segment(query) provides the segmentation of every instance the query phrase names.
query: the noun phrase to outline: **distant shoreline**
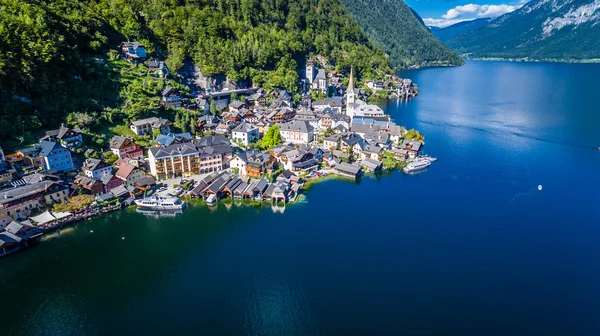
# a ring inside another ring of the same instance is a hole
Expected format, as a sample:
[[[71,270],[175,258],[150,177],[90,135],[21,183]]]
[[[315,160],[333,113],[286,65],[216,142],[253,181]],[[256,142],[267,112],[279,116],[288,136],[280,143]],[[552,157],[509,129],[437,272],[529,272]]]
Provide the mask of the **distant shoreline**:
[[[579,64],[577,63],[586,64],[595,64],[600,63],[600,58],[588,59],[575,60],[559,59],[541,59],[519,58],[512,58],[490,57],[476,57],[470,58],[465,57],[464,60],[492,61],[522,62],[531,63],[568,63]]]

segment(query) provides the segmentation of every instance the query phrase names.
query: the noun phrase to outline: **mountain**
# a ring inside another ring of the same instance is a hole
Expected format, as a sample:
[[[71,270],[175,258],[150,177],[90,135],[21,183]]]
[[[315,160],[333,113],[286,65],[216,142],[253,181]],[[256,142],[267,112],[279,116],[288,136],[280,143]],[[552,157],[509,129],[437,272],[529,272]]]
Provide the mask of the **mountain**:
[[[533,59],[578,60],[600,58],[600,0],[532,0],[516,11],[496,18],[483,27],[479,29],[463,33],[449,40],[448,45],[457,52],[467,54],[471,57],[526,58]]]
[[[222,74],[233,80],[252,79],[254,85],[269,87],[285,87],[293,91],[298,87],[298,70],[308,55],[318,54],[339,71],[349,72],[351,65],[359,75],[377,78],[391,72],[387,57],[382,49],[373,44],[338,0],[263,0],[150,0],[1,0],[0,11],[0,128],[0,139],[24,137],[46,125],[56,126],[71,112],[77,112],[74,119],[104,122],[125,118],[130,119],[162,110],[157,98],[164,81],[152,81],[145,76],[143,66],[134,67],[117,59],[120,41],[140,41],[153,56],[165,60],[171,72],[177,71],[186,59],[193,59],[205,76]]]
[[[408,6],[401,0],[341,0],[342,3],[370,38],[378,43],[390,57],[391,64],[396,67],[407,67],[417,65],[459,65],[463,63],[462,59],[436,38],[424,24],[421,18]]]
[[[460,22],[443,28],[435,27],[429,27],[433,33],[440,41],[445,42],[460,34],[477,29],[486,25],[490,22],[491,18],[480,18],[473,20]]]

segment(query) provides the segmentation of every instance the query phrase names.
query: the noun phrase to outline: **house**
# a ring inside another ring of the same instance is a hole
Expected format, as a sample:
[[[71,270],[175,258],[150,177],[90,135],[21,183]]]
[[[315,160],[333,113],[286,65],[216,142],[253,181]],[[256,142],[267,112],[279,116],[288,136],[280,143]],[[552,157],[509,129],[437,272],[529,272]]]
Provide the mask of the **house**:
[[[296,115],[295,111],[288,107],[284,107],[282,108],[273,110],[269,113],[266,115],[267,120],[273,123],[284,123],[289,121],[293,119]]]
[[[260,177],[265,171],[268,165],[272,163],[274,158],[268,153],[263,153],[258,151],[252,150],[247,150],[249,151],[237,153],[230,162],[230,167],[239,169],[239,174],[251,177]]]
[[[396,159],[403,162],[407,160],[408,156],[408,151],[403,149],[393,148],[392,147],[391,151]]]
[[[340,145],[340,140],[342,136],[341,134],[334,134],[330,136],[323,139],[323,147],[328,150],[333,150],[337,149]]]
[[[341,162],[336,165],[334,169],[336,174],[342,176],[351,178],[355,179],[361,175],[361,167],[353,164],[343,163],[345,162]]]
[[[240,113],[242,109],[249,110],[249,106],[245,103],[240,101],[234,101],[229,104],[229,111],[231,112],[235,112]]]
[[[260,135],[264,135],[267,131],[269,127],[273,125],[273,123],[267,120],[260,120],[255,124],[258,128],[259,132]]]
[[[155,187],[156,185],[156,181],[153,177],[149,176],[145,176],[145,177],[141,179],[136,182],[136,188],[144,191],[149,190]]]
[[[320,118],[319,114],[306,107],[302,107],[297,110],[296,115],[293,120],[302,121],[308,122],[313,128],[314,129],[319,129],[319,122]]]
[[[382,162],[377,160],[370,159],[366,158],[368,159],[363,159],[360,163],[363,168],[367,171],[370,172],[374,172],[381,169],[382,167]]]
[[[421,142],[417,140],[405,139],[401,145],[402,149],[406,150],[410,159],[415,159],[418,155],[421,148],[422,144]]]
[[[18,219],[25,219],[36,209],[41,209],[58,202],[62,202],[68,200],[69,196],[69,187],[63,184],[59,181],[45,180],[41,181],[37,180],[26,184],[0,191],[0,227],[4,227],[11,222]]]
[[[101,160],[92,158],[89,158],[85,160],[82,168],[85,176],[95,179],[99,179],[103,176],[107,174],[112,174],[112,169],[111,165],[110,165],[105,162]]]
[[[125,55],[127,59],[132,60],[141,60],[146,59],[147,55],[144,45],[137,41],[130,42],[128,41],[126,42],[122,42],[120,46],[122,51]]]
[[[355,133],[343,133],[340,139],[340,148],[343,152],[348,150],[348,148],[352,148],[358,143],[364,140],[361,137]]]
[[[266,105],[266,98],[263,92],[256,92],[256,93],[246,98],[246,100],[250,103],[254,104],[254,106],[260,106],[265,107]]]
[[[100,178],[100,181],[103,185],[105,194],[106,193],[108,193],[113,189],[123,184],[125,182],[124,181],[117,177],[111,174],[106,174],[108,175],[105,175]]]
[[[35,232],[36,227],[28,220],[27,220],[19,222],[15,221],[10,222],[5,228],[5,231],[22,238],[28,238],[31,234]]]
[[[403,137],[406,132],[405,128],[401,126],[399,126],[393,125],[386,128],[386,131],[389,133],[390,137],[390,141],[397,144],[400,143],[401,138]]]
[[[22,238],[9,232],[0,232],[0,257],[10,253],[20,250],[22,242]]]
[[[110,148],[111,152],[121,159],[127,158],[136,159],[143,159],[143,151],[141,147],[134,142],[132,138],[128,137],[118,136],[114,136],[110,142]]]
[[[83,143],[82,133],[80,129],[66,127],[63,123],[60,128],[55,130],[46,131],[45,136],[39,139],[39,141],[46,141],[57,142],[69,148],[79,148]]]
[[[193,139],[192,135],[188,132],[183,133],[170,133],[166,135],[162,134],[158,135],[154,141],[155,146],[164,147],[169,146],[173,144],[177,144],[191,142]]]
[[[44,159],[44,168],[48,171],[69,171],[74,169],[73,161],[71,156],[71,152],[66,148],[58,143],[47,141],[41,141],[40,144],[40,149],[39,156]]]
[[[137,182],[145,177],[145,173],[142,170],[135,166],[125,162],[120,164],[115,176],[124,182],[122,183],[128,186],[135,187],[136,183]]]
[[[332,155],[334,158],[338,158],[341,161],[345,162],[349,162],[351,157],[350,154],[338,150],[334,150],[332,151]]]
[[[298,144],[302,143],[307,144],[313,141],[314,135],[314,128],[304,121],[291,121],[293,122],[284,123],[280,125],[280,134],[283,140],[287,142]]]
[[[227,111],[229,112],[224,112],[221,116],[221,117],[223,120],[223,121],[236,125],[242,121],[242,115],[236,111]]]
[[[245,146],[248,146],[248,144],[255,141],[259,139],[259,131],[257,126],[247,123],[241,123],[232,130],[232,139],[237,142],[239,142]]]
[[[166,77],[169,73],[169,71],[164,61],[153,60],[153,61],[148,62],[148,66],[150,74],[154,74],[162,77],[164,76]]]
[[[178,176],[186,176],[214,172],[222,170],[226,167],[232,151],[231,147],[227,144],[223,143],[216,137],[204,137],[209,139],[202,139],[197,143],[187,143],[168,146],[164,148],[155,147],[150,149],[148,155],[148,160],[150,167],[151,174],[158,179],[163,179]]]
[[[295,173],[304,172],[309,173],[318,169],[318,161],[314,154],[306,147],[302,147],[296,148],[290,144],[279,146],[272,150],[271,153],[284,168]]]
[[[172,124],[169,120],[155,117],[150,118],[142,119],[134,121],[129,124],[130,129],[138,136],[148,135],[152,135],[154,129],[158,129],[161,134],[167,134],[171,131],[170,127]]]
[[[161,104],[168,107],[180,108],[183,104],[183,100],[178,90],[174,88],[167,86],[161,93]]]
[[[14,153],[6,156],[6,162],[10,164],[14,167],[20,168],[24,170],[33,169],[44,167],[45,163],[44,158],[39,156],[41,148],[37,146],[19,149]]]
[[[312,105],[313,108],[318,111],[324,111],[327,109],[331,109],[331,110],[341,114],[344,105],[342,99],[342,97],[332,97],[325,99],[316,101]]]
[[[378,146],[373,145],[366,143],[362,143],[362,145],[359,152],[361,156],[361,159],[365,159],[380,160],[382,159],[383,152],[383,148]]]
[[[268,182],[265,178],[261,178],[263,179],[249,181],[248,186],[243,193],[242,196],[243,197],[251,198],[257,200],[262,200],[265,192],[268,187]]]
[[[73,181],[74,189],[79,188],[87,194],[92,195],[96,195],[104,193],[104,186],[102,182],[93,178],[87,176],[77,175]]]
[[[335,129],[342,125],[346,130],[350,128],[351,118],[344,114],[338,113],[332,109],[328,108],[322,111],[323,113],[319,121],[318,127],[322,130],[325,130],[329,128]]]

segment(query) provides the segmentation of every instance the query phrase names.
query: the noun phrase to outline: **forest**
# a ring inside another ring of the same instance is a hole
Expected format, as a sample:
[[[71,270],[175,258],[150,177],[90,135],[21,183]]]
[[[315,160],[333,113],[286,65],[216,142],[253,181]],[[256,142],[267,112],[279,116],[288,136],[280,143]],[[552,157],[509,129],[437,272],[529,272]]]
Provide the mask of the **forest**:
[[[171,72],[176,72],[187,58],[197,63],[205,76],[224,74],[232,80],[251,79],[255,86],[283,87],[296,91],[300,70],[306,57],[315,54],[323,56],[334,69],[346,73],[352,65],[357,75],[375,78],[391,72],[387,57],[381,48],[375,46],[337,0],[153,0],[46,0],[0,0],[0,140],[15,139],[22,141],[43,127],[56,127],[71,114],[71,119],[93,126],[162,112],[157,98],[164,81],[144,77],[144,72],[137,67],[118,60],[119,42],[136,40],[143,43],[152,55],[165,60]]]
[[[425,25],[420,17],[402,0],[341,0],[351,14],[369,37],[379,45],[389,54],[391,65],[398,68],[405,68],[417,66],[460,65],[464,63],[462,59],[434,36],[430,30]]]

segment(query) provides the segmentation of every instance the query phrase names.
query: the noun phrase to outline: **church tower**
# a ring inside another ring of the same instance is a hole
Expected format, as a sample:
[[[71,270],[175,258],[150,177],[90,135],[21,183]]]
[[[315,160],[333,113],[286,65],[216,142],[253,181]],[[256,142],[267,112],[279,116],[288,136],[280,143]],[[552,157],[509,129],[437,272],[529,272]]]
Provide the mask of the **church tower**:
[[[306,64],[306,78],[311,86],[313,82],[315,75],[315,70],[314,65],[312,59],[309,59]]]
[[[354,83],[353,72],[353,68],[351,68],[350,76],[348,86],[346,93],[346,114],[350,116],[354,116],[354,107],[350,105],[356,102],[356,96]]]

